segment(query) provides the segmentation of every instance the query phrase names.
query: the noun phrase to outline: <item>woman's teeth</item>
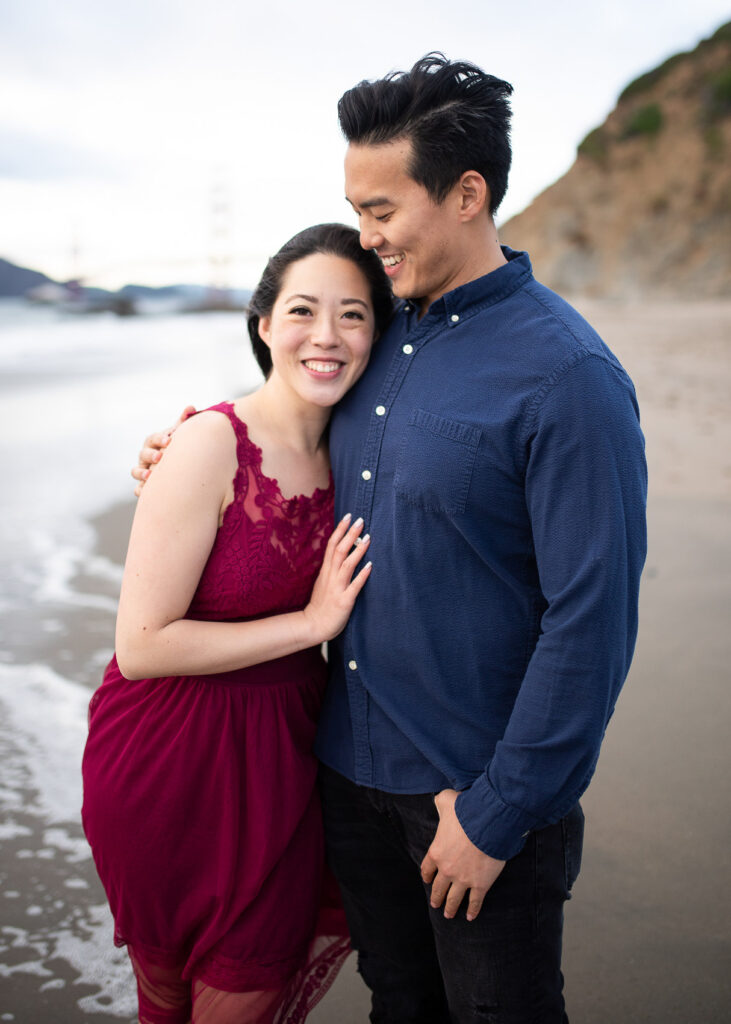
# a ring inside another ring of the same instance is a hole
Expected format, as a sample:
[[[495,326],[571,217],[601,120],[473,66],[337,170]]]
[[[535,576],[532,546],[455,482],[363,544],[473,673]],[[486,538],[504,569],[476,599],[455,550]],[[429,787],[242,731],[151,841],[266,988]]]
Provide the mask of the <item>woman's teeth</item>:
[[[312,360],[305,360],[304,365],[309,369],[315,372],[324,373],[329,373],[338,370],[342,364],[338,362],[328,362]]]

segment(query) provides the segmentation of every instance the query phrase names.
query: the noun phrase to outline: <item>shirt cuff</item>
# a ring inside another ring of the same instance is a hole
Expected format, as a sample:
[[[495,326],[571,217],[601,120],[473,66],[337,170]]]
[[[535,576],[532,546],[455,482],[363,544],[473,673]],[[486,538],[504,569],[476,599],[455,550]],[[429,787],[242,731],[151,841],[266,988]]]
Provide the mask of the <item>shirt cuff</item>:
[[[455,805],[455,813],[466,835],[481,851],[496,859],[509,860],[520,852],[530,831],[540,824],[535,818],[524,811],[504,803],[495,791],[486,775],[481,775],[469,788],[458,795]]]

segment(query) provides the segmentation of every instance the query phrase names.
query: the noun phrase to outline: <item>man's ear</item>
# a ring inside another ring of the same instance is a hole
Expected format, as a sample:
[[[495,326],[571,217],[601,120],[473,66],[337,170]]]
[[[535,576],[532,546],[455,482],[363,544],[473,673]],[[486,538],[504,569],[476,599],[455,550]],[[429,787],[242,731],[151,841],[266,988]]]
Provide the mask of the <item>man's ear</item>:
[[[271,325],[271,316],[264,316],[259,318],[257,328],[259,336],[264,343],[268,346],[270,345]]]
[[[460,204],[460,219],[464,221],[471,221],[484,210],[489,209],[490,191],[484,178],[478,171],[468,170],[462,174],[458,183]]]

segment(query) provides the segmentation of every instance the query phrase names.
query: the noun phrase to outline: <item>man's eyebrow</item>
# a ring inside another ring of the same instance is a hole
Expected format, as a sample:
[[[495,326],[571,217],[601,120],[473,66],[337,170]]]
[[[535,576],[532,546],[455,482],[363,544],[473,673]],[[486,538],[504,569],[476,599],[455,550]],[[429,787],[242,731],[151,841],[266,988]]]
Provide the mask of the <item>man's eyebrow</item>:
[[[385,196],[378,196],[364,201],[357,205],[362,209],[366,209],[378,206],[392,204],[392,200]],[[346,196],[346,200],[351,206],[355,208],[355,204]]]

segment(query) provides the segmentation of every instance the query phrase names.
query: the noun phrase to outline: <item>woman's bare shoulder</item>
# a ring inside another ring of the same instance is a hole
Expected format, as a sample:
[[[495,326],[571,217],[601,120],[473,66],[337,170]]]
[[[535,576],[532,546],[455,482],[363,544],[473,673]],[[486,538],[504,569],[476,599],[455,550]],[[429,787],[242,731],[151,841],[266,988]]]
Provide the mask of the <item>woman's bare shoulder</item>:
[[[226,415],[214,410],[205,410],[187,419],[175,430],[167,447],[151,478],[163,475],[170,478],[183,475],[190,479],[191,475],[202,483],[206,481],[227,484],[237,461],[236,436],[231,423]]]
[[[169,448],[171,450],[174,442],[179,446],[188,449],[217,449],[224,445],[226,449],[235,450],[235,433],[231,422],[225,413],[214,409],[210,409],[199,412],[185,420],[175,431],[172,436]]]

